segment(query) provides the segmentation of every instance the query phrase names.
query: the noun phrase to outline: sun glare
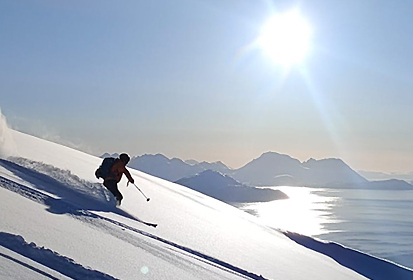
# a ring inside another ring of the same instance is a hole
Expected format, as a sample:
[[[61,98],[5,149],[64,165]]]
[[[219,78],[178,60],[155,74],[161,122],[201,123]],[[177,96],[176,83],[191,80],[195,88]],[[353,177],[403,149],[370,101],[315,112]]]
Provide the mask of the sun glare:
[[[311,33],[311,28],[304,18],[296,11],[293,11],[275,15],[267,21],[265,25],[262,28],[258,41],[260,48],[276,63],[288,66],[302,62],[309,50]]]

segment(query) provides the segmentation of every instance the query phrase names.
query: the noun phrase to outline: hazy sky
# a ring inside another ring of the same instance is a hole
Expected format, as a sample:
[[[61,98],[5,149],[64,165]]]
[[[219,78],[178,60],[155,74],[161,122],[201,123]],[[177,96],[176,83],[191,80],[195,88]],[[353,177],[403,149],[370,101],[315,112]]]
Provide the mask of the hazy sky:
[[[354,169],[393,172],[413,171],[413,2],[402,0],[391,1],[385,0],[274,1],[244,0],[105,1],[1,0],[0,5],[0,107],[10,126],[17,130],[63,143],[96,155],[106,152],[127,152],[133,155],[148,153],[162,153],[169,157],[213,161],[220,160],[232,167],[239,167],[269,150],[284,153],[303,161],[312,158],[340,157]],[[296,9],[311,27],[310,48],[304,60],[290,67],[276,62],[260,48],[252,44],[258,37],[264,24],[275,14],[280,14]]]

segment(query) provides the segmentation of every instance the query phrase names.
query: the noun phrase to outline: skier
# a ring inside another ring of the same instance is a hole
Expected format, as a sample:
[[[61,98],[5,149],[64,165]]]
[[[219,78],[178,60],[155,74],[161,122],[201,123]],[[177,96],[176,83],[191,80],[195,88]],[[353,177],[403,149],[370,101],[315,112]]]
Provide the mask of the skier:
[[[130,158],[127,154],[123,153],[116,159],[115,160],[111,168],[110,169],[109,175],[104,178],[104,180],[103,184],[115,197],[117,201],[117,205],[119,206],[120,205],[123,198],[122,194],[119,192],[117,184],[121,179],[123,174],[125,174],[128,179],[130,183],[134,184],[134,180],[132,177],[130,173],[126,168],[126,166],[130,160]]]

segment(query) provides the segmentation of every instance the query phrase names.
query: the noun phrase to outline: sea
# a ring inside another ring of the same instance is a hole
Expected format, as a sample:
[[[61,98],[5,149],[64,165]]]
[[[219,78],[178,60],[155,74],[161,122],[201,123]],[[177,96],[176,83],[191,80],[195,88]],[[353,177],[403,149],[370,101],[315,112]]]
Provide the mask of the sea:
[[[270,187],[282,191],[289,196],[289,199],[271,201],[271,202],[237,204],[236,207],[258,217],[263,223],[271,227],[287,231],[295,232],[327,241],[332,241],[357,250],[413,269],[413,190],[388,190],[336,189],[282,186],[284,187]]]

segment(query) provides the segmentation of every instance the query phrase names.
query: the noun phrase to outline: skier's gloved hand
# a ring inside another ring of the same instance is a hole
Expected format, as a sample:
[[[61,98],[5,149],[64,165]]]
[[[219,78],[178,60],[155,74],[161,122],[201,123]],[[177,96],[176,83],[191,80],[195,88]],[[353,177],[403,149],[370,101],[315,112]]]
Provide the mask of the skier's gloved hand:
[[[134,179],[132,177],[132,180],[130,181],[133,185],[134,183]]]

